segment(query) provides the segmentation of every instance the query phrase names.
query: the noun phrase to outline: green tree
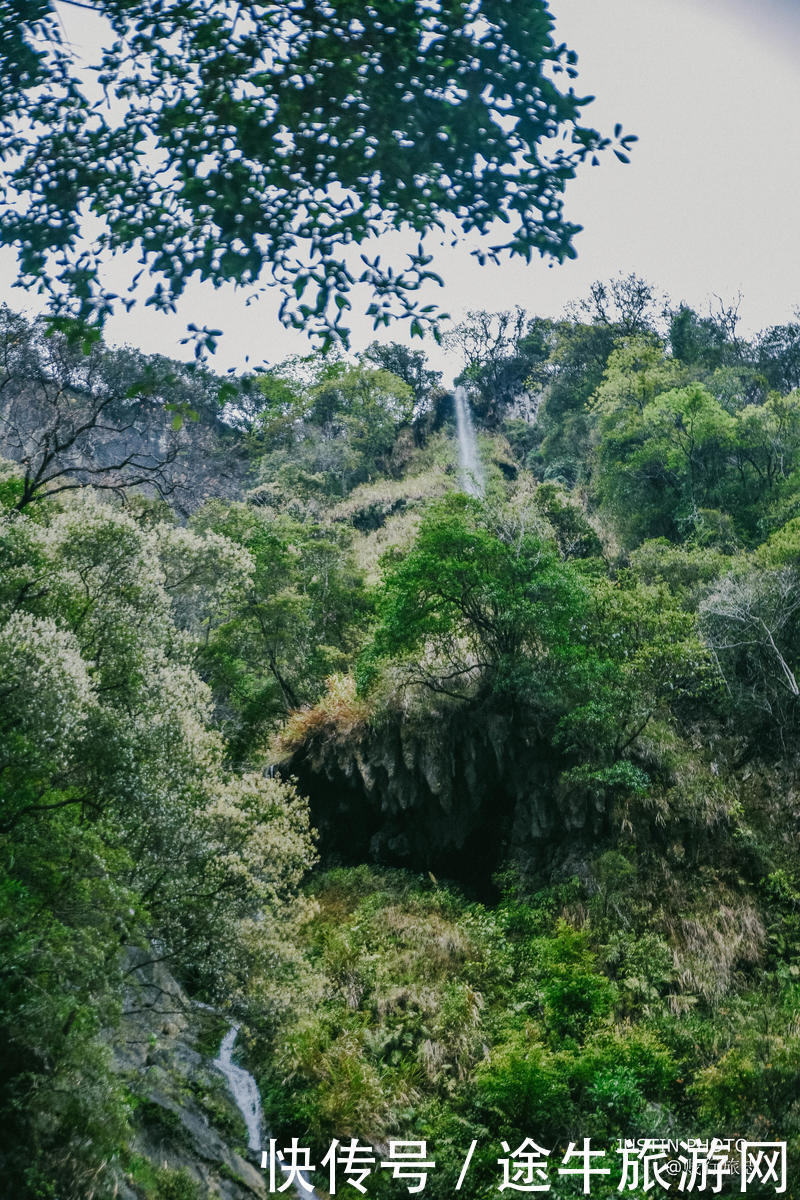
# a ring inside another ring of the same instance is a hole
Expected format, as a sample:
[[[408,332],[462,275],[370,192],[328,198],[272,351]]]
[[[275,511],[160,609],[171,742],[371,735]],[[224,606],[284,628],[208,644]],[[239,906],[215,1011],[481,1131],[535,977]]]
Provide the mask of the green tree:
[[[0,986],[0,1154],[7,1186],[26,1200],[48,1195],[83,1200],[126,1139],[126,1114],[119,1085],[109,1071],[108,1042],[136,961],[165,959],[209,999],[241,1003],[251,987],[268,1003],[270,977],[305,910],[296,898],[301,878],[314,857],[306,804],[291,787],[259,774],[237,775],[226,766],[226,744],[212,724],[211,693],[193,669],[198,635],[208,620],[203,604],[223,611],[254,569],[247,551],[216,534],[202,538],[169,526],[148,527],[85,494],[36,507],[34,517],[8,510],[0,516],[0,947],[4,970]]]
[[[591,423],[588,408],[591,397],[602,380],[609,357],[618,339],[618,331],[612,326],[563,320],[556,323],[552,331],[551,345],[542,403],[538,417],[542,435],[541,449],[532,461],[549,478],[557,478],[569,485],[574,484],[583,470],[589,444]],[[534,387],[542,377],[537,370],[530,380]]]
[[[385,344],[375,341],[368,347],[363,356],[366,361],[392,374],[407,384],[413,391],[415,403],[415,422],[423,415],[430,400],[430,393],[441,384],[442,374],[428,367],[425,353],[420,350],[413,350],[404,344],[395,342]]]
[[[684,387],[665,391],[639,408],[638,396],[632,404],[613,406],[618,402],[606,397],[609,408],[605,421],[601,416],[601,430],[597,453],[597,485],[601,499],[628,540],[665,535],[676,538],[702,524],[702,510],[718,507],[724,494],[726,474],[735,442],[736,422],[701,384],[694,383]]]
[[[627,540],[665,535],[674,539],[691,535],[702,542],[716,539],[722,547],[735,542],[736,534],[750,540],[756,537],[765,520],[778,518],[784,501],[791,503],[800,441],[800,403],[797,392],[785,397],[772,392],[763,402],[726,407],[711,391],[720,372],[713,373],[706,384],[698,381],[675,387],[685,380],[687,369],[655,345],[634,338],[612,352],[602,383],[595,394],[592,410],[595,422],[596,468],[594,479],[599,497]]]
[[[327,676],[342,668],[356,645],[367,607],[362,578],[352,561],[345,532],[239,503],[228,505],[213,501],[193,519],[195,528],[202,532],[205,547],[210,537],[244,549],[252,568],[231,605],[214,604],[214,619],[204,627],[205,636],[198,652],[198,664],[214,691],[218,715],[237,759],[254,755],[281,718],[291,710],[316,700]],[[186,552],[178,560],[186,577]]]
[[[378,606],[380,620],[373,651],[380,656],[407,657],[414,676],[436,691],[469,696],[478,682],[500,691],[518,692],[527,659],[546,659],[569,653],[575,622],[579,620],[586,599],[580,583],[562,564],[555,546],[521,527],[505,541],[491,526],[491,518],[479,503],[459,494],[437,504],[425,517],[412,550],[394,563],[389,558]]]
[[[584,316],[588,317],[592,324],[612,328],[622,337],[633,337],[655,332],[661,314],[659,310],[659,298],[654,287],[641,277],[632,272],[625,276],[621,274],[607,281],[595,280],[590,287],[588,296],[569,307],[567,311],[579,320]]]
[[[519,305],[516,309],[493,313],[481,310],[471,311],[445,335],[445,344],[459,350],[466,365],[456,382],[469,385],[474,392],[473,409],[480,420],[490,426],[498,424],[506,408],[525,393],[530,378],[541,371],[550,353],[549,333],[551,322],[538,318],[530,319]]]
[[[678,386],[685,381],[685,372],[677,359],[667,357],[661,344],[651,336],[639,335],[626,338],[609,355],[602,381],[597,388],[592,401],[592,407],[599,419],[601,437],[605,429],[610,429],[630,415],[641,415],[646,405],[650,403],[660,394]]]
[[[539,743],[564,791],[609,814],[617,798],[645,796],[652,782],[645,768],[636,762],[638,741],[657,714],[669,721],[671,707],[703,690],[708,674],[707,656],[695,635],[693,618],[662,588],[643,587],[629,574],[613,584],[561,559],[556,544],[531,530],[531,512],[498,514],[463,495],[439,503],[423,520],[416,542],[408,553],[386,563],[383,589],[377,601],[378,625],[372,643],[361,659],[365,682],[388,659],[395,679],[424,691],[440,694],[513,720],[513,734]]]
[[[397,273],[365,249],[357,274],[342,249],[397,228],[421,235],[449,225],[484,235],[498,216],[509,223],[505,241],[477,254],[570,257],[577,228],[563,217],[563,189],[582,163],[613,143],[580,121],[585,102],[553,77],[575,78],[576,54],[554,41],[547,0],[532,0],[523,17],[513,4],[478,3],[433,9],[421,0],[373,4],[222,4],[211,10],[200,0],[167,0],[155,8],[141,0],[105,0],[93,7],[107,30],[100,63],[90,68],[76,58],[53,3],[38,1],[4,9],[0,55],[2,143],[3,243],[18,249],[20,282],[43,287],[78,317],[99,319],[123,302],[100,283],[100,263],[117,251],[134,250],[153,284],[146,303],[168,311],[192,277],[254,285],[265,279],[283,289],[282,320],[317,333],[346,335],[342,322],[354,283],[365,283],[373,295],[368,311],[378,326],[397,314],[410,317],[412,335],[433,315],[415,297],[432,261],[421,247]],[[90,249],[80,242],[84,214],[101,222]],[[621,159],[628,141],[617,126],[614,143]],[[213,347],[215,331],[195,330],[200,341]]]
[[[574,484],[581,473],[589,448],[591,425],[588,409],[593,394],[602,381],[613,350],[622,343],[630,341],[635,345],[643,346],[655,343],[658,320],[658,299],[654,288],[644,280],[633,273],[606,281],[595,281],[590,288],[589,296],[567,307],[565,318],[554,324],[549,337],[550,350],[546,373],[534,372],[530,381],[533,386],[545,384],[539,422],[542,432],[542,447],[534,461],[543,467],[547,477],[559,478],[568,484]]]
[[[751,524],[756,529],[758,517],[763,517],[764,504],[774,503],[777,496],[793,486],[792,474],[796,471],[800,449],[800,392],[794,392],[786,397],[772,392],[763,404],[751,404],[741,409],[736,415],[736,447],[737,469],[742,482],[740,501],[760,510],[751,516]]]
[[[713,369],[721,365],[731,357],[727,329],[711,316],[702,317],[688,305],[682,304],[670,316],[669,341],[674,357],[687,366],[701,366]]]
[[[398,432],[411,424],[414,411],[414,392],[407,382],[383,368],[317,357],[268,372],[258,381],[266,402],[255,417],[250,430],[250,446],[258,465],[262,501],[267,502],[271,491],[279,504],[294,493],[315,495],[318,501],[344,496],[355,486],[392,470],[392,456]]]
[[[770,385],[784,393],[800,388],[800,322],[796,321],[787,324],[770,327],[761,334],[757,342],[758,364],[767,376]]]

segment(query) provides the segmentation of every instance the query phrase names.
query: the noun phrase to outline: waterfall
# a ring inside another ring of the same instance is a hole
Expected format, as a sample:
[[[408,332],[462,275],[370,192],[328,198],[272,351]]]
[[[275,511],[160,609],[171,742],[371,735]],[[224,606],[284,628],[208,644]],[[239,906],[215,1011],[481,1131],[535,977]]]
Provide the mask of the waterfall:
[[[261,1157],[263,1167],[262,1139],[269,1143],[269,1134],[265,1131],[259,1090],[255,1080],[251,1074],[233,1061],[233,1051],[240,1026],[234,1023],[224,1037],[218,1055],[213,1064],[225,1076],[234,1099],[245,1121],[248,1135],[248,1149],[255,1155]],[[299,1200],[320,1200],[319,1195],[307,1181],[303,1187],[295,1178],[292,1189]],[[287,1175],[290,1169],[284,1164],[282,1152],[277,1151],[277,1165]],[[210,1011],[215,1011],[206,1005],[197,1005]]]
[[[224,1074],[237,1105],[245,1119],[248,1135],[248,1149],[255,1153],[260,1153],[263,1128],[263,1120],[259,1090],[252,1075],[233,1061],[233,1049],[240,1027],[235,1023],[228,1031],[221,1044],[218,1056],[213,1065]]]
[[[469,402],[465,388],[459,385],[455,389],[454,398],[461,478],[461,484],[464,491],[472,496],[483,497],[485,484]]]

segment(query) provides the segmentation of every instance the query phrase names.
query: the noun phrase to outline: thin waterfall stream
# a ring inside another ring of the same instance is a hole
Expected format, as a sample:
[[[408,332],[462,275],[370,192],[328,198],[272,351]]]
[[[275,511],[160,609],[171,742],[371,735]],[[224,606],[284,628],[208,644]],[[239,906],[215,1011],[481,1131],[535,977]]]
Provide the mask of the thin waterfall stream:
[[[222,1040],[218,1055],[213,1064],[223,1073],[236,1103],[245,1120],[248,1136],[248,1150],[260,1155],[263,1129],[263,1116],[260,1095],[256,1082],[252,1075],[233,1061],[233,1050],[240,1028],[239,1024],[233,1024]]]
[[[263,1113],[258,1085],[252,1075],[233,1060],[233,1053],[240,1026],[233,1023],[223,1038],[218,1055],[213,1064],[225,1077],[232,1095],[245,1121],[248,1135],[248,1150],[260,1160],[264,1143],[269,1141],[269,1135],[264,1126]],[[309,1185],[302,1188],[295,1180],[294,1187],[295,1194],[305,1200],[321,1200],[317,1192]],[[277,1157],[281,1170],[288,1174],[288,1168],[283,1163],[279,1151]]]
[[[463,386],[459,385],[454,390],[454,401],[462,488],[469,495],[480,497],[484,496],[485,482],[469,401],[466,390]]]

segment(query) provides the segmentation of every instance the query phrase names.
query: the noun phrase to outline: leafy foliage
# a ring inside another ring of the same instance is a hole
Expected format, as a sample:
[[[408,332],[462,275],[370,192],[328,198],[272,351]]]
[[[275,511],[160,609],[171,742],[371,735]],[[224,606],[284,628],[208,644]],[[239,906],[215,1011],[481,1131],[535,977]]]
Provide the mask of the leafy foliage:
[[[392,456],[399,431],[411,425],[415,397],[411,385],[386,369],[323,359],[319,362],[299,364],[301,369],[272,370],[259,379],[265,402],[254,419],[250,434],[251,449],[265,484],[259,496],[262,503],[270,503],[278,481],[276,500],[294,493],[323,505],[329,498],[345,496],[355,486],[391,470]]]
[[[211,504],[195,516],[194,526],[203,532],[203,545],[213,547],[215,538],[231,551],[235,545],[246,557],[251,569],[225,609],[214,605],[203,628],[203,645],[198,654],[198,665],[209,681],[217,701],[219,717],[228,734],[233,754],[242,758],[256,753],[282,716],[319,696],[326,678],[344,665],[348,651],[354,647],[367,604],[361,576],[350,557],[347,537],[337,530],[241,504]],[[185,574],[181,586],[185,595],[188,580]]]
[[[71,504],[38,511],[36,520],[11,510],[0,523],[0,552],[7,567],[0,592],[0,659],[3,667],[0,769],[2,937],[5,972],[2,992],[4,1169],[19,1195],[38,1195],[40,1183],[70,1197],[83,1197],[104,1158],[112,1158],[125,1135],[126,1112],[101,1033],[115,1024],[123,994],[127,947],[168,959],[210,997],[229,999],[265,975],[289,927],[303,916],[294,897],[314,854],[305,805],[290,786],[257,774],[237,776],[225,768],[223,739],[211,726],[210,695],[193,669],[193,640],[178,624],[159,555],[175,570],[175,553],[187,550],[185,566],[208,555],[231,572],[228,589],[251,567],[244,552],[218,538],[202,546],[138,527],[132,519],[86,495]],[[270,931],[260,930],[259,912],[271,913]],[[216,600],[225,603],[226,584],[218,580]]]
[[[580,617],[581,599],[579,584],[562,568],[553,547],[521,530],[517,541],[505,541],[488,527],[479,504],[458,496],[433,509],[423,523],[413,551],[394,566],[389,562],[380,609],[382,624],[375,644],[378,655],[430,650],[435,661],[443,662],[441,681],[436,683],[430,670],[420,664],[432,686],[457,688],[478,672],[489,671],[504,686],[512,682],[522,654],[557,653],[567,645],[570,623]]]
[[[464,899],[459,893],[424,878],[358,868],[326,872],[314,887],[319,911],[308,928],[304,949],[308,972],[294,1023],[258,1040],[262,1090],[279,1134],[302,1127],[319,1160],[333,1135],[349,1133],[378,1142],[390,1131],[398,1137],[427,1137],[436,1150],[436,1166],[425,1187],[438,1197],[450,1194],[463,1164],[464,1145],[478,1141],[469,1174],[474,1194],[487,1196],[497,1188],[499,1139],[517,1145],[535,1129],[538,1143],[562,1155],[569,1141],[584,1135],[609,1148],[619,1137],[686,1137],[690,1128],[700,1133],[785,1130],[792,1097],[787,1091],[794,1061],[790,1011],[796,984],[782,984],[768,996],[746,993],[731,1002],[731,1010],[683,1015],[673,1009],[675,978],[670,947],[651,934],[629,930],[609,944],[590,919],[579,926],[565,916],[582,893],[579,882],[522,897],[512,891],[491,909]],[[768,1038],[755,1030],[759,1012],[770,1020]],[[615,1173],[603,1195],[614,1196],[619,1179]]]
[[[367,311],[378,327],[396,314],[410,318],[412,336],[434,317],[415,297],[424,281],[436,278],[423,245],[398,272],[365,247],[370,238],[408,227],[419,235],[450,226],[485,236],[498,216],[509,225],[506,240],[476,254],[569,257],[577,227],[563,215],[563,190],[580,165],[613,142],[582,123],[583,101],[557,77],[575,78],[576,55],[552,38],[553,21],[545,0],[534,0],[522,19],[512,5],[479,4],[435,8],[417,1],[372,6],[247,4],[218,6],[212,14],[203,3],[170,0],[154,11],[148,4],[106,0],[94,8],[105,26],[101,62],[88,67],[76,59],[53,6],[45,2],[3,15],[1,119],[3,126],[3,243],[17,248],[21,282],[43,287],[75,317],[101,319],[120,301],[101,282],[100,265],[112,253],[133,249],[154,283],[146,303],[168,312],[192,277],[251,285],[272,282],[283,290],[282,320],[325,336],[347,337],[344,322],[354,284],[365,283],[373,296]],[[91,249],[81,244],[81,228],[87,212],[101,223]],[[194,329],[198,348],[213,348],[218,331]],[[618,126],[613,143],[623,161],[629,141]],[[359,267],[342,249],[350,244],[365,246]]]
[[[133,1163],[129,1129],[149,1111],[112,1070],[111,1051],[132,961],[163,956],[190,993],[234,1005],[274,1130],[322,1149],[334,1138],[426,1137],[437,1151],[427,1191],[451,1197],[470,1141],[478,1141],[470,1182],[476,1197],[497,1193],[497,1143],[533,1136],[556,1150],[579,1138],[736,1136],[787,1141],[793,1171],[800,1147],[796,1093],[800,910],[796,817],[800,535],[797,394],[791,390],[792,327],[776,327],[750,343],[738,336],[735,308],[705,317],[683,307],[659,313],[653,290],[634,278],[600,286],[563,321],[474,313],[457,337],[476,339],[464,374],[476,398],[487,495],[460,494],[443,393],[420,351],[374,346],[360,363],[327,355],[281,364],[226,394],[227,443],[251,462],[257,486],[233,499],[211,494],[184,525],[152,497],[99,495],[46,480],[24,504],[25,462],[2,464],[0,483],[0,897],[3,1168],[16,1196],[113,1194],[115,1163]],[[154,1196],[190,1194],[190,1174],[137,1159],[135,1185]],[[115,369],[131,359],[42,337],[39,351],[61,349],[68,371]],[[324,870],[304,882],[317,852],[308,812],[313,811]],[[376,1196],[398,1194],[384,1172]],[[617,1174],[597,1194],[618,1195]]]

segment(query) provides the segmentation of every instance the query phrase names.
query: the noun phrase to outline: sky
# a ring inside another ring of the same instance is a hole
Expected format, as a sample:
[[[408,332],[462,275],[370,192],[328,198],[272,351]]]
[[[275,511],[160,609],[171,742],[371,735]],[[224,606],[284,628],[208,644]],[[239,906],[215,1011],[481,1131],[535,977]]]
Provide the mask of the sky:
[[[579,54],[578,93],[597,97],[585,111],[586,121],[609,133],[616,122],[639,137],[627,166],[604,154],[600,167],[587,167],[567,189],[566,216],[585,227],[576,240],[577,259],[558,266],[513,262],[481,268],[464,247],[438,250],[434,265],[446,282],[432,296],[456,321],[471,309],[501,310],[520,304],[533,315],[558,316],[567,302],[585,296],[592,281],[635,271],[672,297],[706,311],[716,295],[729,302],[741,294],[742,329],[747,333],[791,318],[800,301],[800,139],[797,132],[800,94],[800,4],[797,0],[551,0],[557,35]],[[235,290],[191,285],[174,318],[143,309],[111,320],[107,339],[179,358],[192,352],[179,344],[189,322],[225,329],[212,365],[221,371],[272,362],[312,348],[303,335],[282,329],[277,320],[278,298],[271,292],[249,307]],[[0,297],[19,310],[31,304],[31,297],[10,286],[14,258],[7,252],[0,256]],[[353,349],[362,349],[375,337],[369,319],[353,320]],[[85,10],[70,9],[70,36],[92,40]],[[425,345],[435,365],[450,375],[459,367],[432,343]],[[398,325],[381,334],[382,340],[407,340],[406,326]],[[400,250],[400,239],[392,239],[387,251]]]

